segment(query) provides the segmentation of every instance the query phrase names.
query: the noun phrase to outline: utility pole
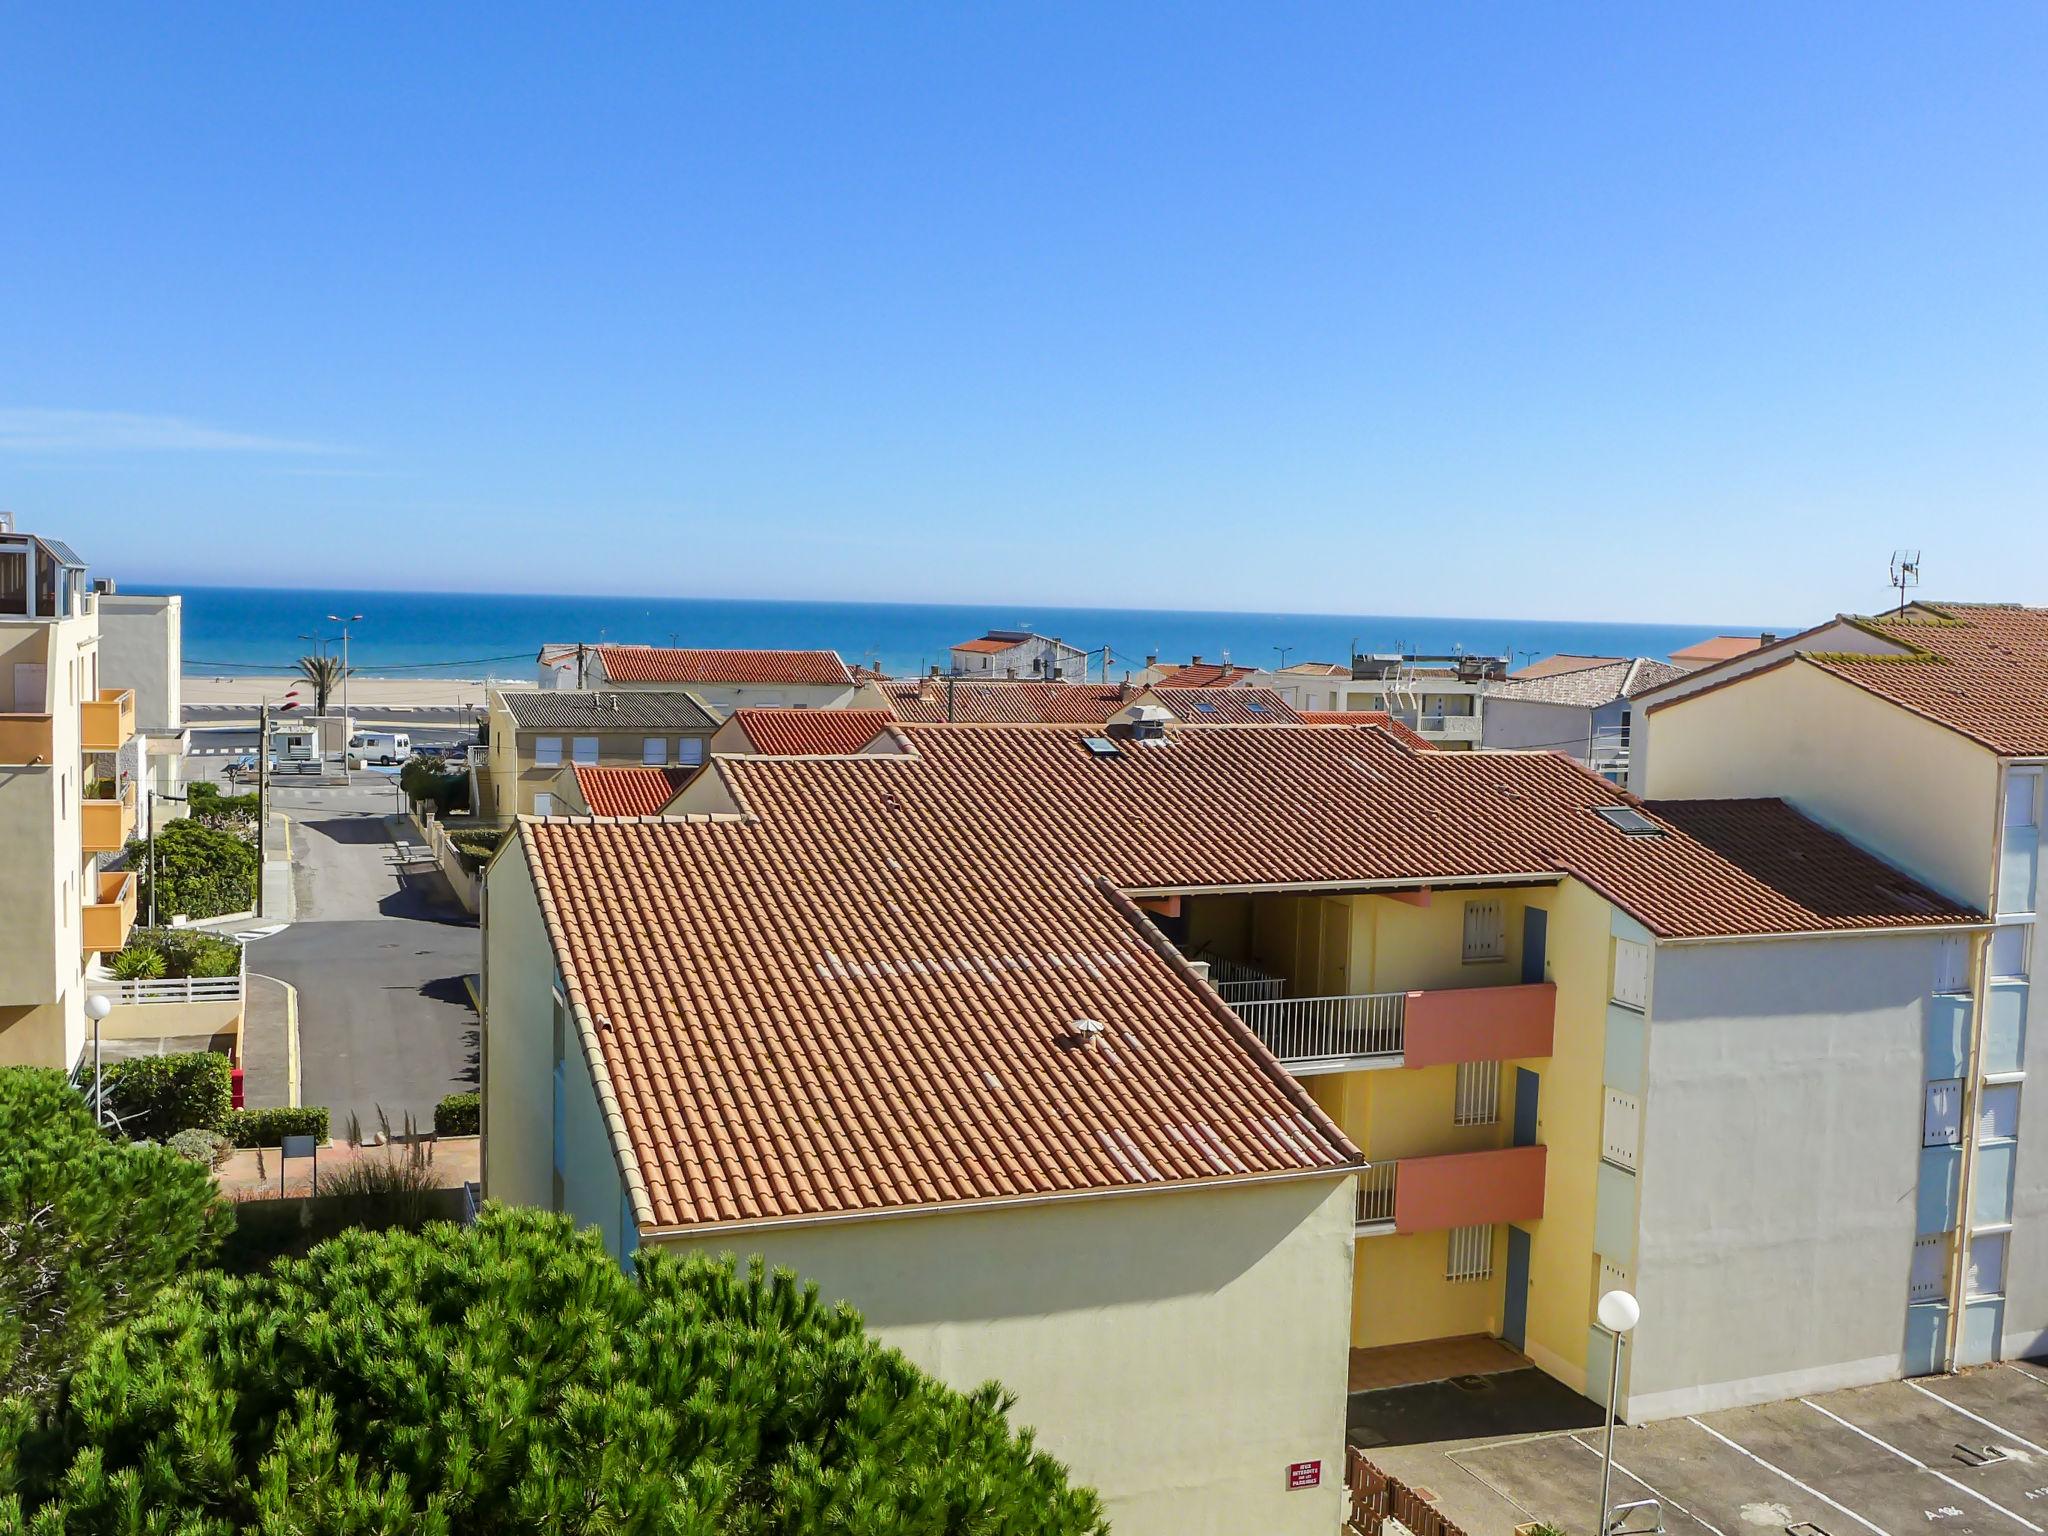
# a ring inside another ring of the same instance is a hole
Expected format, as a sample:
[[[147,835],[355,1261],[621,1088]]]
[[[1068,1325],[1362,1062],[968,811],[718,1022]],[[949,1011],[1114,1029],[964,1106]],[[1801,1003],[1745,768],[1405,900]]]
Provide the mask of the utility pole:
[[[154,816],[153,804],[154,796],[152,784],[145,778],[143,793],[143,805],[146,835],[146,865],[149,893],[149,899],[146,926],[153,930],[157,925],[157,905]]]
[[[261,704],[259,712],[259,737],[257,754],[258,802],[257,824],[258,878],[256,885],[254,909],[256,917],[264,917],[263,876],[267,839],[267,774],[269,705],[266,701]],[[154,879],[152,879],[152,904],[154,899]]]
[[[348,707],[348,694],[350,625],[363,620],[364,615],[358,613],[346,617],[333,614],[328,615],[329,620],[342,625],[343,670],[341,679],[342,701],[342,710],[345,732],[353,730]],[[347,770],[347,749],[344,743],[343,756],[345,778]],[[322,768],[324,774],[324,762]]]

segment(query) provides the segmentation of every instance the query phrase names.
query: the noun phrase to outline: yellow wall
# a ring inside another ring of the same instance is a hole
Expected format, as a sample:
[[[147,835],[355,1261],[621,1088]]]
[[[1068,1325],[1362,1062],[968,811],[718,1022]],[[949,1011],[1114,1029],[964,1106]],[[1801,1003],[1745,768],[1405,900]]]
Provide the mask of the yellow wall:
[[[1647,712],[1634,728],[1650,733],[1646,799],[1778,796],[1961,901],[1987,911],[1997,825],[1998,760],[1987,749],[1802,661]]]
[[[1240,1536],[1247,1532],[1328,1536],[1339,1524],[1351,1273],[1353,1180],[1347,1177],[1195,1190],[670,1240],[668,1247],[765,1255],[860,1308],[875,1335],[948,1383],[966,1389],[994,1377],[1018,1396],[1014,1420],[1035,1427],[1040,1445],[1103,1495],[1117,1536]],[[1286,1467],[1310,1459],[1324,1463],[1319,1489],[1288,1492]]]
[[[1499,1331],[1506,1249],[1504,1229],[1494,1228],[1494,1272],[1487,1280],[1447,1282],[1448,1231],[1357,1238],[1351,1343],[1361,1348]]]
[[[639,766],[645,738],[659,735],[666,743],[668,766],[675,766],[678,739],[693,738],[708,742],[712,732],[669,729],[614,732],[521,730],[495,690],[491,696],[490,726],[485,814],[503,818],[533,814],[535,792],[556,793],[558,777],[573,772],[572,747],[576,736],[597,736],[599,766]],[[562,743],[561,763],[542,767],[534,762],[535,742],[540,736],[558,736]],[[557,800],[557,812],[569,809]]]

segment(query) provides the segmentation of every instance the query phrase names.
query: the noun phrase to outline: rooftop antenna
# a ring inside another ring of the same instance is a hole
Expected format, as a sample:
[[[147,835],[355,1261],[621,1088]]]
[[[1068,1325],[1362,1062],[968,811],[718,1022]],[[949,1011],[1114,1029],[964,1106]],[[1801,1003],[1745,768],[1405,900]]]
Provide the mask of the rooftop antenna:
[[[1916,549],[1894,549],[1890,562],[1890,584],[1899,594],[1898,612],[1903,613],[1907,605],[1907,591],[1920,585],[1921,550]]]

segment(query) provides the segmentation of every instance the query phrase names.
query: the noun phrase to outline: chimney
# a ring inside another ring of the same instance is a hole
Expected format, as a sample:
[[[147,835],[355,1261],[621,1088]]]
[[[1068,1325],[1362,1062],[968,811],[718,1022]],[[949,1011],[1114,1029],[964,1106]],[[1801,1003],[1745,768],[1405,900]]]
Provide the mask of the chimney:
[[[1199,654],[1191,655],[1188,665],[1191,667],[1200,667],[1203,663],[1203,659]]]
[[[1145,667],[1149,669],[1157,666],[1159,659],[1158,653],[1147,653],[1145,657]]]
[[[1759,636],[1759,647],[1767,647],[1777,642],[1778,636],[1771,632],[1762,632]]]

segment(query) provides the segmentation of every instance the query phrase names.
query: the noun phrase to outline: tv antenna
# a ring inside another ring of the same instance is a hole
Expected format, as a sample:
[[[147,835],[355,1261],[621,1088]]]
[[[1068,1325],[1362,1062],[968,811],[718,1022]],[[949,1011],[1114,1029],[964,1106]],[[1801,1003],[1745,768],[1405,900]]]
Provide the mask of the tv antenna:
[[[1889,584],[1899,593],[1899,610],[1902,614],[1907,604],[1907,591],[1920,585],[1921,550],[1916,549],[1894,549],[1890,562]]]

